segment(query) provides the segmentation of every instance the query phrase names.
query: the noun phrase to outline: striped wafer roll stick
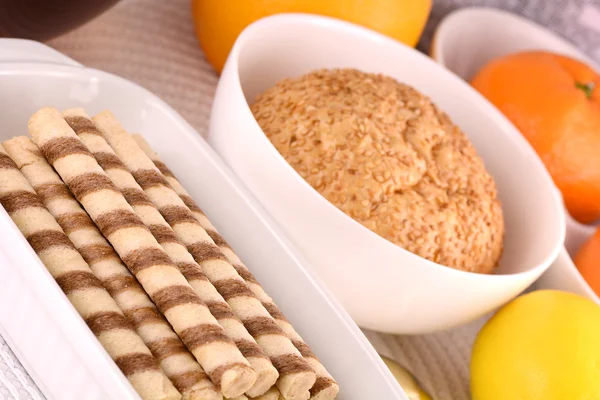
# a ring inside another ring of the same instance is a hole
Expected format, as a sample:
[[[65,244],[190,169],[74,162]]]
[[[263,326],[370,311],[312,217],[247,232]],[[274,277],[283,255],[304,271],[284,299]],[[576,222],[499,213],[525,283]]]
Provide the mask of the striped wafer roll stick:
[[[165,163],[160,160],[159,156],[142,136],[134,133],[133,138],[161,172],[167,181],[188,207],[192,213],[242,277],[244,278],[249,287],[275,319],[277,323],[291,340],[317,374],[317,381],[310,391],[312,400],[327,400],[334,399],[340,390],[337,383],[325,368],[289,322],[271,298],[263,289],[255,278],[212,224],[178,180]]]
[[[244,393],[253,385],[256,375],[233,341],[229,338],[173,262],[163,250],[150,231],[134,212],[119,190],[108,177],[59,112],[53,108],[43,108],[34,114],[29,121],[29,130],[35,142],[103,234],[132,273],[215,384],[225,396],[235,397]]]
[[[128,318],[153,354],[168,377],[182,394],[184,400],[223,400],[221,394],[149,298],[141,286],[122,263],[120,259],[60,178],[42,155],[38,147],[27,137],[21,136],[4,142],[4,148],[54,217],[95,274],[109,292],[119,307]]]
[[[46,208],[30,184],[7,154],[4,148],[0,144],[0,202],[78,312],[138,393],[145,400],[157,399],[165,400],[180,399],[181,395],[166,377],[148,348],[134,330],[130,323],[63,231],[55,219]]]
[[[187,247],[194,258],[202,267],[207,277],[229,304],[234,312],[243,322],[247,329],[268,356],[280,375],[276,385],[284,397],[291,400],[308,399],[310,389],[315,382],[317,376],[274,320],[212,240],[177,194],[173,190],[156,167],[134,140],[120,125],[110,112],[105,111],[93,118],[97,127],[149,197],[172,227],[177,236]]]
[[[123,193],[135,212],[148,227],[165,251],[178,266],[183,274],[199,296],[207,305],[228,336],[233,339],[242,353],[250,363],[257,375],[257,379],[253,387],[248,390],[248,394],[260,395],[274,385],[279,375],[270,361],[222,297],[207,279],[202,270],[183,244],[178,240],[176,235],[155,206],[146,195],[142,189],[111,148],[82,109],[74,109],[63,112],[65,119],[91,152],[112,181]]]

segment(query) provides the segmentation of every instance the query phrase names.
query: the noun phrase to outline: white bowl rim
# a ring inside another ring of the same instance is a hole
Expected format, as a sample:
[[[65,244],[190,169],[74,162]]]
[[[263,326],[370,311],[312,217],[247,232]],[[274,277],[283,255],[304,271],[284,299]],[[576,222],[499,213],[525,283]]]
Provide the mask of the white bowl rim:
[[[479,15],[483,15],[506,18],[507,20],[511,19],[523,25],[536,30],[544,34],[553,40],[560,43],[566,48],[571,48],[574,53],[578,53],[579,58],[587,63],[597,71],[599,68],[598,64],[579,49],[567,39],[536,22],[514,13],[507,10],[490,7],[475,6],[456,9],[451,12],[442,19],[435,30],[431,44],[430,54],[432,54],[432,58],[445,67],[442,50],[443,46],[443,39],[450,26],[455,23],[455,20],[469,14]]]
[[[237,38],[227,60],[227,64],[233,64],[231,68],[235,78],[235,86],[245,99],[239,72],[239,56],[247,41],[251,39],[253,35],[263,29],[279,25],[284,21],[310,25],[329,26],[344,32],[358,34],[376,42],[382,42],[403,47],[413,52],[417,56],[437,64],[432,58],[389,37],[365,27],[332,17],[303,13],[281,13],[262,18],[248,25]],[[526,270],[514,273],[502,274],[484,274],[465,271],[447,267],[416,255],[386,240],[354,220],[326,200],[332,212],[337,212],[354,223],[357,229],[361,229],[365,235],[375,235],[387,245],[393,246],[400,251],[406,252],[408,257],[416,257],[423,263],[437,273],[453,274],[457,277],[486,282],[493,281],[509,281],[525,279],[531,276],[538,276],[546,270],[557,258],[563,247],[566,231],[566,218],[564,213],[559,213],[558,217],[561,228],[559,244],[555,245],[552,251],[538,264]],[[438,64],[441,73],[447,74],[449,79],[453,79],[460,85],[464,85],[468,90],[470,96],[476,96],[476,102],[488,112],[496,121],[512,131],[512,141],[516,141],[515,146],[526,146],[531,153],[537,158],[536,154],[522,138],[514,126],[487,100],[455,74]],[[282,168],[288,168],[301,183],[315,195],[323,197],[303,179],[295,171],[284,159],[274,146],[270,145],[270,151],[282,162]],[[541,173],[550,185],[554,186],[545,168],[538,158]],[[560,197],[553,189],[551,196],[557,205],[562,204]],[[251,113],[249,106],[246,101],[246,111]]]

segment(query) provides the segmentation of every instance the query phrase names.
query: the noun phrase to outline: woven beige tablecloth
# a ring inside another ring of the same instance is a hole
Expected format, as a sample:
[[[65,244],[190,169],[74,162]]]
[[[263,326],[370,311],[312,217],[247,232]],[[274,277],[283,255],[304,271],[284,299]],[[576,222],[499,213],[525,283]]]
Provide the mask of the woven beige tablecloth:
[[[158,95],[183,115],[202,135],[206,135],[211,102],[218,78],[204,59],[195,37],[190,14],[189,0],[152,1],[148,0],[125,0],[114,8],[85,26],[59,38],[52,40],[48,44],[85,65],[117,74],[140,84]],[[376,334],[372,332],[364,332],[379,352],[400,362],[415,374],[423,387],[431,394],[434,400],[470,400],[468,386],[469,374],[468,367],[471,345],[484,320],[480,320],[450,331],[435,334],[407,337]],[[41,398],[39,393],[0,337],[0,399],[30,399]],[[518,1],[512,0],[505,3],[520,8]],[[433,10],[432,19],[435,23],[440,17]],[[424,37],[431,36],[432,28],[428,27]],[[422,43],[419,48],[427,49],[427,43]],[[4,383],[11,385],[8,390]],[[448,7],[442,9],[445,13]]]

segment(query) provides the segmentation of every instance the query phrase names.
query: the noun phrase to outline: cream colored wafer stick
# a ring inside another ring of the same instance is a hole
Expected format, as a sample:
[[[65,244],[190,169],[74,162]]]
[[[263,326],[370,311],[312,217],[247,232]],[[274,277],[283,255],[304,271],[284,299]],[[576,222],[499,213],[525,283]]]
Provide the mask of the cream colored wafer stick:
[[[166,377],[148,348],[134,330],[130,323],[63,231],[60,226],[44,205],[30,184],[7,154],[4,148],[0,144],[0,202],[42,261],[75,308],[141,397],[146,400],[155,399],[180,399],[181,396]]]
[[[29,121],[29,132],[45,157],[55,169],[128,268],[134,274],[141,285],[212,380],[225,396],[238,396],[247,391],[254,383],[256,375],[233,341],[229,338],[173,262],[163,250],[150,231],[137,216],[118,189],[107,176],[91,154],[55,108],[43,108],[34,114]]]
[[[256,279],[233,251],[226,241],[219,233],[165,163],[161,161],[159,155],[152,149],[147,141],[140,134],[132,134],[133,138],[161,172],[167,181],[188,207],[214,241],[244,279],[252,291],[261,301],[282,329],[309,363],[317,375],[317,381],[311,389],[311,398],[317,400],[330,400],[335,398],[339,391],[339,386],[289,322],[270,297],[262,288]]]
[[[257,375],[257,379],[253,387],[248,390],[248,394],[260,395],[274,385],[279,375],[268,358],[237,317],[233,313],[229,306],[207,279],[199,266],[183,244],[177,239],[176,235],[155,206],[148,198],[142,189],[95,127],[94,123],[89,120],[83,109],[71,109],[62,113],[65,119],[84,143],[113,182],[121,191],[136,213],[149,228],[165,251],[178,266],[183,274],[199,296],[208,306],[229,337],[233,339],[242,353],[250,363]]]
[[[192,355],[185,347],[169,324],[160,314],[141,286],[122,263],[119,257],[69,191],[64,183],[45,159],[36,145],[28,137],[20,136],[4,142],[4,148],[54,217],[95,274],[109,292],[119,307],[128,318],[153,354],[168,377],[182,394],[184,400],[223,400],[221,394]]]
[[[275,386],[268,391],[264,394],[260,396],[251,398],[248,400],[279,400],[280,398],[280,393],[279,391]]]
[[[139,147],[133,138],[123,129],[110,112],[105,111],[93,118],[96,125],[116,153],[134,176],[144,191],[170,224],[180,240],[184,243],[197,262],[201,265],[207,277],[225,299],[250,332],[278,370],[280,375],[276,386],[285,398],[292,400],[308,399],[308,392],[316,380],[315,373],[253,293],[179,197],[164,179],[153,163]]]

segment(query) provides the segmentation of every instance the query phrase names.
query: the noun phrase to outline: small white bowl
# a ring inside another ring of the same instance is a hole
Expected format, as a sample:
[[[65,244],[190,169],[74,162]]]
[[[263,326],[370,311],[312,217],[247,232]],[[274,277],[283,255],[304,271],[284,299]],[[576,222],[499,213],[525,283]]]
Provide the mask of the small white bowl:
[[[532,50],[544,50],[562,54],[581,60],[599,71],[599,66],[569,42],[543,27],[522,17],[497,9],[473,7],[458,10],[448,15],[439,25],[435,33],[431,49],[431,56],[439,63],[468,82],[479,69],[494,58],[521,51]],[[600,299],[580,275],[569,256],[574,256],[583,242],[595,232],[596,226],[582,224],[572,218],[565,209],[567,228],[565,244],[566,253],[560,256],[550,269],[536,283],[536,288],[548,288],[568,290],[588,297],[600,304]]]
[[[570,43],[551,31],[527,19],[509,12],[491,8],[475,7],[469,7],[460,9],[451,13],[442,20],[436,29],[430,51],[432,58],[460,77],[468,81],[488,62],[495,58],[520,51],[535,50],[545,50],[563,54],[580,60],[594,66],[594,62]]]
[[[221,76],[213,106],[209,135],[210,142],[300,249],[341,303],[360,326],[378,331],[407,334],[431,332],[471,321],[505,303],[524,290],[543,273],[558,255],[564,241],[565,221],[561,201],[547,172],[533,150],[514,127],[489,103],[466,83],[424,55],[387,37],[356,25],[330,18],[299,14],[282,14],[263,19],[251,25],[238,37]],[[507,230],[504,253],[496,276],[468,273],[441,266],[417,256],[380,237],[341,212],[304,181],[275,149],[255,121],[248,105],[259,93],[286,77],[296,77],[315,69],[349,67],[386,74],[413,86],[433,99],[469,136],[497,183],[504,211]]]

